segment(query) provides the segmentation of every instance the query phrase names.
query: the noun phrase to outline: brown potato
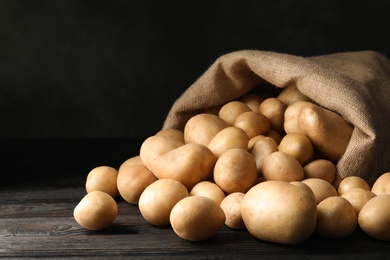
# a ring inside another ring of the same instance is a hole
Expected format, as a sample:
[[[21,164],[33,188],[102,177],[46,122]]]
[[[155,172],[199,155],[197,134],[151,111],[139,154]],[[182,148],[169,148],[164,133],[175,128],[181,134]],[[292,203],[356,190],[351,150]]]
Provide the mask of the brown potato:
[[[179,147],[183,146],[183,143],[174,140],[168,137],[164,136],[156,136],[156,135],[148,138],[144,140],[141,146],[140,151],[140,156],[141,160],[145,166],[149,167],[154,161],[156,158],[162,155]]]
[[[272,138],[272,140],[273,138],[275,142],[278,146],[279,145],[283,137],[284,136],[280,133],[272,129],[270,129],[270,131],[265,135]]]
[[[225,216],[224,212],[220,206],[212,200],[206,197],[198,196],[190,196],[183,199],[176,204],[171,211],[170,218],[171,225],[175,233],[180,237],[186,240],[193,241],[202,241],[210,238],[216,235],[220,229],[224,226],[225,220]]]
[[[86,182],[85,186],[88,193],[92,191],[101,191],[106,193],[113,197],[115,197],[118,195],[117,182],[118,171],[114,168],[109,166],[99,166],[91,170],[87,176]]]
[[[215,135],[223,129],[229,126],[223,119],[216,115],[204,113],[198,114],[190,118],[187,122],[184,129],[184,139],[186,144],[190,143],[199,144],[207,146],[212,139],[213,139]]]
[[[263,162],[266,157],[271,154],[279,150],[275,142],[271,137],[263,136],[262,135],[251,139],[256,139],[256,141],[252,146],[250,150],[250,152],[254,158],[256,162],[256,166],[259,177],[260,176],[262,175]]]
[[[239,115],[245,112],[252,111],[251,108],[244,103],[240,101],[231,101],[222,106],[220,110],[218,116],[230,125],[234,125],[234,123]]]
[[[274,180],[290,182],[293,181],[299,181],[303,180],[304,176],[303,169],[301,165],[297,159],[291,155],[283,152],[277,151],[265,157],[263,161],[262,170],[262,174],[266,180]]]
[[[254,111],[248,111],[250,112],[245,112],[239,115],[236,120],[234,124],[234,126],[242,129],[247,133],[249,139],[250,139],[258,135],[263,135],[269,132],[270,128],[270,120],[265,116],[261,114],[253,112]]]
[[[338,190],[337,190],[339,195],[341,196],[342,195],[346,192],[353,189],[357,188],[361,188],[365,190],[370,190],[370,186],[369,185],[363,178],[356,176],[349,176],[345,178],[339,183]]]
[[[255,160],[251,154],[243,149],[236,148],[228,150],[221,155],[218,159],[215,165],[213,175],[215,183],[227,194],[235,192],[244,192],[244,193],[248,190],[256,183],[258,175],[257,173]]]
[[[357,227],[358,223],[357,215],[350,202],[344,198],[339,196],[333,196],[325,199],[318,204],[317,209],[317,221],[316,228],[315,232],[321,236],[329,238],[341,238],[346,237],[350,235],[354,232]]]
[[[253,112],[260,113],[259,111],[259,107],[262,102],[266,99],[265,97],[259,94],[246,94],[239,100],[248,106]]]
[[[288,106],[278,99],[273,97],[265,99],[260,105],[259,108],[260,113],[266,116],[270,121],[270,128],[277,131],[278,132],[283,132],[284,130],[284,114],[287,107]]]
[[[304,179],[302,182],[310,187],[315,195],[317,203],[318,204],[325,199],[329,197],[336,196],[338,195],[337,191],[333,185],[332,185],[328,182],[322,179],[316,178],[310,178],[308,179]]]
[[[225,194],[219,186],[213,182],[209,181],[202,181],[198,183],[191,189],[190,194],[192,196],[202,196],[207,197],[211,199],[217,203],[219,206],[225,197]]]
[[[143,165],[143,163],[140,156],[138,155],[136,156],[134,156],[126,160],[122,163],[118,169],[118,173],[121,169],[121,168],[134,165]]]
[[[333,184],[334,181],[336,176],[336,166],[331,161],[324,159],[317,159],[312,161],[305,165],[303,169],[304,171],[304,177],[305,179],[312,178],[319,178],[327,181],[332,184]]]
[[[354,188],[343,193],[342,197],[346,199],[350,202],[354,209],[357,214],[359,214],[359,213],[362,208],[368,201],[376,196],[373,192],[360,188]]]
[[[142,215],[147,222],[153,225],[158,226],[166,226],[170,224],[169,218],[171,211],[175,204],[184,198],[188,197],[189,195],[188,191],[184,185],[178,181],[171,179],[159,179],[148,186],[141,195],[139,201],[139,209]]]
[[[245,193],[239,192],[235,192],[226,196],[221,203],[220,206],[224,212],[226,217],[225,224],[229,227],[233,229],[244,229],[245,227],[241,214],[241,202],[245,195]]]
[[[249,139],[245,131],[239,128],[231,126],[224,129],[215,135],[208,145],[208,147],[213,153],[217,158],[224,152],[230,149],[236,148],[240,148],[244,150],[247,150]]]
[[[147,167],[142,164],[137,164],[133,165],[128,165],[120,168],[118,172],[117,182],[117,186],[119,193],[123,199],[129,203],[134,204],[138,204],[139,199],[142,193],[145,189],[147,187],[151,184],[157,180],[157,178]]]
[[[118,212],[118,208],[116,202],[111,196],[104,192],[100,191],[92,191],[85,195],[77,205],[74,210],[73,214],[75,219],[78,224],[85,228],[89,230],[101,230],[106,228],[110,226],[113,222],[117,216]]]
[[[289,133],[284,136],[281,141],[278,147],[279,151],[289,154],[293,156],[300,162],[303,167],[305,165],[313,158],[314,154],[314,149],[312,144],[310,140],[307,136],[302,133]]]
[[[313,102],[310,98],[303,94],[302,93],[297,87],[295,83],[294,83],[285,87],[278,96],[277,98],[287,105],[290,105],[296,102],[301,101]]]
[[[300,126],[298,118],[302,108],[303,107],[307,104],[306,102],[298,101],[288,106],[285,111],[284,118],[284,129],[286,133],[302,133],[303,131]]]
[[[390,172],[385,172],[387,173],[383,173],[374,183],[371,188],[371,191],[377,195],[379,195],[390,194]]]
[[[176,129],[165,129],[161,130],[154,135],[159,136],[164,136],[172,139],[184,144],[185,143],[184,138],[184,132],[180,130]]]
[[[256,185],[246,193],[241,203],[241,214],[246,227],[253,236],[261,240],[284,244],[298,244],[308,239],[314,231],[316,223],[317,205],[312,195],[307,189],[281,181],[266,181]]]

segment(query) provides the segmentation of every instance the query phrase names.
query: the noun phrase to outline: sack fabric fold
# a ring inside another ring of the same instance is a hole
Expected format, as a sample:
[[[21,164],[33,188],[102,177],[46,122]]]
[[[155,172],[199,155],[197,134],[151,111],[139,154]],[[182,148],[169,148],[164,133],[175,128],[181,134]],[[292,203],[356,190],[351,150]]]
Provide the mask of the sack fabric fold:
[[[337,182],[348,176],[358,176],[363,178],[371,185],[379,175],[390,170],[390,60],[382,54],[372,51],[345,52],[318,56],[304,57],[267,51],[255,50],[241,50],[222,55],[174,102],[164,122],[163,129],[173,128],[183,130],[186,123],[191,117],[210,108],[217,107],[236,99],[252,91],[265,92],[271,88],[280,89],[294,83],[300,91],[318,104],[339,114],[354,126],[354,131],[346,151],[342,157],[337,163]]]

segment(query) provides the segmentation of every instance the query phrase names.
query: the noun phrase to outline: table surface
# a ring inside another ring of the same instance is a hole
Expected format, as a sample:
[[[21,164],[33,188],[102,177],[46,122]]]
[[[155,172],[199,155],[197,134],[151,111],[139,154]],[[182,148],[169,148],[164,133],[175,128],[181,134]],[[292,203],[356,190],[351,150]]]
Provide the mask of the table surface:
[[[171,259],[180,258],[192,259],[207,258],[252,259],[270,258],[277,259],[285,258],[292,259],[369,259],[382,258],[390,253],[390,242],[378,241],[368,236],[358,229],[351,236],[341,239],[327,239],[314,235],[303,243],[296,245],[284,245],[264,242],[254,238],[246,230],[236,231],[225,226],[214,238],[200,242],[191,242],[179,238],[170,227],[155,227],[148,224],[142,217],[137,207],[117,198],[119,213],[112,226],[104,231],[89,231],[79,226],[73,218],[73,209],[85,194],[84,183],[88,170],[100,165],[108,165],[117,167],[126,159],[138,154],[142,139],[114,139],[42,140],[0,140],[0,150],[3,155],[0,161],[1,170],[0,191],[0,258],[26,258],[30,257],[49,258],[94,258],[99,259],[116,258],[167,258]]]

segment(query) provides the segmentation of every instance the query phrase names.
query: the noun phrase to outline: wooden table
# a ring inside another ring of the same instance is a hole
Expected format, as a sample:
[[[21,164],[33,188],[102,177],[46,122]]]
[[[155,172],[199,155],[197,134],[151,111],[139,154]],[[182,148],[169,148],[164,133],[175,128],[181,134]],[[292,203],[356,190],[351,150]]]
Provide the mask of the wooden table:
[[[304,243],[297,245],[283,245],[264,242],[256,239],[246,231],[236,231],[225,227],[214,237],[204,242],[189,242],[178,237],[170,227],[155,227],[148,224],[142,217],[137,207],[118,198],[119,214],[112,226],[104,231],[94,232],[83,229],[73,219],[73,209],[85,194],[84,183],[86,175],[91,168],[101,165],[117,167],[126,159],[137,154],[142,140],[135,139],[46,140],[0,140],[1,154],[0,164],[1,168],[0,191],[0,258],[26,258],[30,257],[47,258],[67,258],[126,259],[133,258],[154,259],[158,258],[181,259],[215,258],[236,259],[261,259],[265,258],[280,259],[385,259],[390,253],[390,242],[378,241],[367,236],[359,229],[349,237],[337,240],[322,238],[314,235]]]

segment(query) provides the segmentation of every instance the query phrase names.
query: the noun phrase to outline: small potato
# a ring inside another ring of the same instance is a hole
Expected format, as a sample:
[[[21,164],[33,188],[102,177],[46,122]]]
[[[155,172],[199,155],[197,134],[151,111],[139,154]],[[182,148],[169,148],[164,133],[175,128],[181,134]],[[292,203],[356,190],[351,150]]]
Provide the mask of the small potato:
[[[248,152],[242,149],[235,148],[228,150],[221,155],[218,159],[215,165],[213,174],[215,183],[227,194],[235,192],[246,192],[256,183],[258,175],[257,173],[256,164],[254,157]]]
[[[244,150],[247,150],[249,139],[245,131],[239,128],[231,126],[224,129],[215,135],[208,145],[208,147],[213,153],[217,158],[224,152],[230,149],[236,148],[240,148]]]
[[[320,202],[317,207],[317,221],[316,228],[315,232],[321,236],[329,238],[341,238],[346,237],[350,235],[356,230],[358,222],[357,214],[356,213],[349,201],[342,197],[338,196],[332,196],[334,197],[329,197]]]
[[[303,167],[305,165],[313,158],[314,154],[314,149],[312,144],[310,140],[307,136],[302,133],[289,133],[284,136],[281,141],[278,147],[279,151],[284,152],[293,156],[300,162]]]
[[[346,199],[350,202],[354,209],[357,214],[359,214],[359,213],[362,208],[368,201],[376,196],[373,192],[360,188],[354,188],[343,193],[342,197]]]
[[[273,97],[265,99],[260,105],[259,108],[260,113],[266,116],[270,121],[270,125],[271,129],[275,130],[278,132],[283,132],[284,130],[284,114],[287,107],[288,106],[278,99]]]
[[[118,169],[118,173],[122,168],[129,166],[136,165],[143,165],[143,163],[140,156],[138,155],[133,157],[132,157],[126,160],[122,163]]]
[[[356,176],[349,176],[345,178],[339,183],[338,189],[338,193],[340,196],[344,194],[346,192],[356,188],[361,188],[365,190],[369,190],[371,189],[369,185],[363,178]]]
[[[272,138],[272,140],[273,138],[275,142],[278,146],[279,145],[283,137],[282,134],[272,129],[270,129],[270,131],[265,135]]]
[[[245,195],[245,193],[239,192],[234,192],[225,197],[221,203],[220,206],[224,212],[226,217],[225,224],[229,227],[233,229],[244,229],[245,227],[241,214],[241,202]]]
[[[241,203],[241,214],[246,227],[253,236],[261,240],[284,244],[298,244],[308,239],[314,231],[316,223],[317,205],[311,193],[305,188],[282,181],[265,181],[251,188],[245,195]]]
[[[183,146],[183,143],[177,141],[165,136],[159,136],[153,135],[155,136],[151,136],[144,140],[140,148],[140,156],[141,160],[145,166],[149,167],[154,161],[155,159],[163,154],[164,154],[177,148]]]
[[[165,129],[161,130],[154,135],[159,136],[164,136],[172,139],[184,144],[185,143],[184,138],[184,132],[180,130],[176,129]]]
[[[75,219],[78,224],[85,228],[89,230],[101,230],[106,228],[110,226],[113,222],[117,216],[118,212],[118,208],[116,202],[111,196],[104,192],[100,191],[92,191],[85,195],[75,208],[73,214]]]
[[[262,175],[263,162],[266,157],[271,154],[279,150],[275,142],[271,137],[264,136],[260,135],[262,136],[257,136],[256,141],[252,146],[250,149],[250,152],[254,158],[256,162],[256,166],[259,177],[260,176]],[[251,140],[254,139],[253,137]]]
[[[285,111],[284,116],[284,129],[286,133],[302,133],[303,130],[300,127],[298,118],[302,108],[306,105],[306,102],[298,101],[288,106]]]
[[[364,232],[370,236],[374,238],[379,240],[390,241],[390,205],[390,194],[386,194],[382,195],[379,195],[373,198],[366,203],[362,208],[360,212],[358,217],[358,221],[359,225]]]
[[[131,165],[125,166],[120,168],[118,172],[117,182],[117,186],[119,193],[124,200],[131,204],[138,204],[139,199],[143,191],[151,184],[157,180],[157,179],[154,175],[147,167],[142,164],[137,164],[135,165]]]
[[[199,144],[207,146],[214,136],[222,130],[230,125],[218,116],[213,114],[201,113],[203,114],[198,114],[190,118],[187,122],[184,129],[184,139],[186,144],[190,143]]]
[[[223,106],[221,108],[218,115],[222,119],[230,125],[234,125],[234,123],[239,115],[245,112],[252,111],[251,108],[244,103],[240,101],[232,101],[227,103]]]
[[[299,161],[293,156],[283,152],[277,151],[265,157],[263,161],[262,170],[262,174],[266,180],[274,180],[290,182],[293,181],[302,181],[304,177],[303,169]]]
[[[324,159],[317,159],[312,161],[305,165],[303,169],[304,171],[304,177],[305,179],[312,178],[319,178],[327,181],[332,184],[333,184],[334,181],[336,176],[336,166],[331,161]]]
[[[157,226],[166,226],[170,224],[169,218],[171,211],[175,204],[184,198],[189,196],[188,191],[184,185],[178,181],[170,179],[159,179],[148,186],[141,195],[139,199],[139,209],[142,215],[146,221],[152,225]]]
[[[198,183],[191,189],[190,194],[192,196],[202,196],[207,197],[211,199],[217,203],[219,206],[225,197],[225,194],[219,186],[213,182],[207,181],[202,181]]]
[[[305,101],[312,102],[312,100],[310,98],[303,94],[301,92],[297,87],[295,83],[294,83],[285,87],[282,91],[278,96],[277,98],[287,105],[290,105],[296,102],[301,101]]]
[[[384,173],[376,180],[372,186],[371,191],[377,195],[379,195],[390,194],[390,172],[385,172],[387,173]]]
[[[220,229],[224,226],[225,220],[225,216],[224,212],[220,206],[212,200],[206,197],[198,196],[190,196],[183,199],[176,204],[173,208],[170,215],[170,222],[175,233],[180,237],[186,240],[193,241],[202,241],[210,238],[216,235]]]
[[[247,134],[249,139],[250,139],[258,135],[263,135],[269,132],[270,128],[270,120],[265,116],[261,114],[253,112],[254,111],[248,111],[250,112],[245,112],[239,115],[234,123],[234,126],[243,129]]]
[[[107,166],[100,166],[91,170],[87,176],[86,182],[85,186],[88,193],[92,191],[101,191],[106,193],[113,197],[115,197],[118,195],[117,182],[118,171],[115,168]]]
[[[312,190],[316,198],[317,204],[318,204],[325,199],[329,197],[336,196],[338,195],[337,191],[333,185],[332,185],[328,182],[322,179],[316,178],[308,178],[310,179],[305,179],[301,182],[309,186]]]
[[[248,106],[253,112],[260,113],[259,111],[259,107],[262,102],[266,99],[265,97],[259,94],[246,94],[239,100]]]

